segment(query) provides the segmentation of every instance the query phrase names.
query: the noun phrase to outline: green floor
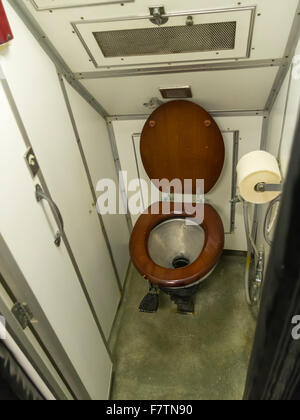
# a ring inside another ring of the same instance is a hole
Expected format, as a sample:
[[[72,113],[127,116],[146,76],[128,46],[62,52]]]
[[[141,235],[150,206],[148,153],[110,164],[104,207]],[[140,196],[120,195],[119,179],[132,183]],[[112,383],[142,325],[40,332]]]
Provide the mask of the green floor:
[[[176,313],[176,307],[167,295],[160,293],[160,306],[157,314],[145,314],[138,311],[139,303],[147,291],[147,282],[132,268],[129,274],[124,297],[111,337],[111,345],[115,361],[115,371],[111,396],[112,400],[131,399],[135,400],[160,399],[175,400],[200,399],[237,400],[242,399],[247,369],[255,327],[255,321],[245,302],[243,280],[245,257],[223,256],[218,266],[210,278],[203,283],[196,297],[195,315],[181,315]]]

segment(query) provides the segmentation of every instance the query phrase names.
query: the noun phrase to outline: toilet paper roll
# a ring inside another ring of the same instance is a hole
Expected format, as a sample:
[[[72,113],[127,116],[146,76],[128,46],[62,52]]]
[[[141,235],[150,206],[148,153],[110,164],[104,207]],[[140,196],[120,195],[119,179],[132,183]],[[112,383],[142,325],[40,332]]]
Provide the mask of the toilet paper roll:
[[[281,193],[277,191],[256,192],[255,188],[258,183],[279,184],[281,181],[281,175],[278,163],[274,156],[264,151],[254,151],[242,157],[237,166],[237,181],[239,192],[243,199],[252,203],[259,204],[268,203],[277,197]]]

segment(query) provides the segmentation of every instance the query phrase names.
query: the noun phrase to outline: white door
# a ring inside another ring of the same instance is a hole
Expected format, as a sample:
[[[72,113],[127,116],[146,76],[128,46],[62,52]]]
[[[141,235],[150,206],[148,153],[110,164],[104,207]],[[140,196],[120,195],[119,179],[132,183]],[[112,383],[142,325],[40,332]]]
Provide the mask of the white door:
[[[120,298],[120,293],[114,270],[101,228],[85,170],[80,153],[55,66],[11,7],[5,3],[8,16],[15,38],[9,47],[0,53],[1,65],[41,168],[50,192],[54,200],[58,204],[65,222],[65,231],[84,282],[105,335],[108,339]]]
[[[1,234],[15,259],[48,320],[81,380],[89,396],[94,399],[106,399],[108,395],[112,366],[111,361],[75,272],[75,271],[63,242],[59,248],[53,244],[53,233],[57,231],[57,227],[47,204],[36,203],[35,194],[35,186],[39,179],[33,180],[26,165],[24,158],[26,147],[6,97],[2,84],[0,83],[0,223]]]

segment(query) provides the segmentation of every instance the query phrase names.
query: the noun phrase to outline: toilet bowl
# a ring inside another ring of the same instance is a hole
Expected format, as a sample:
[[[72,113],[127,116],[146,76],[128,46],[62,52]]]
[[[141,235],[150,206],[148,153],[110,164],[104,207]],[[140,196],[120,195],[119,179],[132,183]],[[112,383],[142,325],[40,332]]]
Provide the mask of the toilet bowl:
[[[219,215],[211,204],[194,204],[194,214],[187,214],[184,209],[180,212],[171,201],[169,214],[164,214],[163,202],[159,202],[151,205],[139,218],[134,227],[130,241],[130,254],[133,263],[141,275],[153,285],[160,287],[163,291],[178,290],[184,288],[192,288],[203,281],[212,271],[218,262],[224,248],[224,230],[222,221]],[[140,148],[142,161],[147,174],[161,192],[169,193],[160,182],[163,178],[169,181],[176,179],[183,181],[189,179],[192,183],[188,190],[184,190],[185,194],[197,195],[196,180],[204,179],[204,193],[209,192],[217,183],[223,168],[225,156],[225,149],[222,135],[213,117],[200,106],[188,101],[172,101],[162,105],[151,114],[144,126],[141,137]],[[188,225],[185,219],[191,219],[197,214],[198,206],[204,206],[204,219],[201,224],[191,221]],[[174,193],[178,193],[175,186]]]
[[[130,241],[130,253],[133,263],[141,275],[155,285],[166,288],[173,288],[190,287],[204,280],[209,273],[214,269],[222,253],[224,245],[224,230],[222,220],[214,208],[208,204],[204,204],[204,219],[202,225],[185,223],[185,219],[191,216],[184,213],[180,214],[174,210],[174,204],[170,203],[170,214],[162,214],[162,203],[159,203],[160,210],[158,214],[151,214],[151,207],[143,214],[139,218],[133,230]]]

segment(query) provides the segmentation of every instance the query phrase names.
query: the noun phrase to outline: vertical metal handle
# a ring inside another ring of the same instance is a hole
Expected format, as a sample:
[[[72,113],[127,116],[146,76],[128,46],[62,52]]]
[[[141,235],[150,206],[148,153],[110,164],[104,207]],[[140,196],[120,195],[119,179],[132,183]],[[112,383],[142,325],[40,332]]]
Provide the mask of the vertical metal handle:
[[[45,193],[40,185],[36,185],[36,199],[39,203],[43,199],[47,201],[56,217],[59,230],[55,236],[55,238],[54,242],[57,247],[59,247],[61,243],[61,240],[63,236],[64,232],[64,222],[62,216],[58,207],[51,197],[50,197]]]

